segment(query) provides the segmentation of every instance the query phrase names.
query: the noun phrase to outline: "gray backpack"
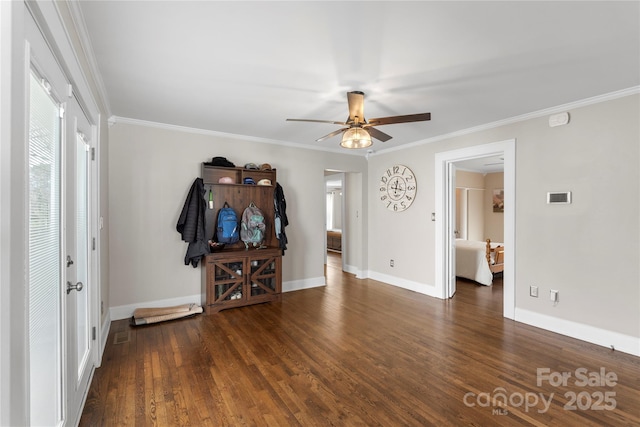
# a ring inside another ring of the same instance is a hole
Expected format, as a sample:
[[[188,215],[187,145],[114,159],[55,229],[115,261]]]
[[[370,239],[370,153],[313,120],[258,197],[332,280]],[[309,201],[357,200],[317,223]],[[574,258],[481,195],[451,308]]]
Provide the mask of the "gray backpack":
[[[244,211],[241,220],[240,238],[245,243],[245,247],[248,248],[250,244],[257,248],[263,243],[265,231],[266,228],[264,214],[252,201],[249,206]]]

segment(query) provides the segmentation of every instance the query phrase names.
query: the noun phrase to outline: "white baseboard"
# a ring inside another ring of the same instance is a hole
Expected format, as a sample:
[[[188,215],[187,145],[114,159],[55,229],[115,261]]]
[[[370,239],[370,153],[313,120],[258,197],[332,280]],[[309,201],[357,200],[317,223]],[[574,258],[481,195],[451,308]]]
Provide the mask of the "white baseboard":
[[[608,348],[612,348],[619,351],[637,356],[640,356],[640,338],[626,335],[592,326],[558,318],[515,307],[515,320],[519,322],[581,340]]]
[[[354,274],[357,279],[362,279],[364,278],[362,270],[361,270],[354,266],[349,265],[345,265],[345,272],[352,274]]]
[[[194,303],[201,305],[203,298],[201,294],[187,296],[168,299],[151,301],[112,307],[109,309],[110,321],[120,320],[130,318],[136,308],[170,307],[171,306]],[[325,276],[295,281],[291,281],[283,283],[283,292],[288,292],[292,291],[312,288],[326,285]]]
[[[110,308],[110,316],[112,321],[130,318],[136,308],[145,308],[168,307],[194,303],[200,305],[202,304],[202,298],[201,294],[192,295],[168,299],[145,302],[141,303],[118,306]]]
[[[324,276],[319,277],[311,278],[300,280],[290,281],[282,283],[282,292],[288,292],[311,288],[318,287],[326,286],[326,281]]]
[[[101,327],[100,344],[100,352],[98,356],[97,365],[96,363],[96,368],[101,366],[103,354],[107,344],[108,337],[110,330],[111,321],[110,310],[108,310],[106,314],[105,318]]]
[[[366,278],[368,278],[388,284],[423,294],[433,297],[440,298],[440,296],[435,286],[413,281],[408,280],[368,270]]]

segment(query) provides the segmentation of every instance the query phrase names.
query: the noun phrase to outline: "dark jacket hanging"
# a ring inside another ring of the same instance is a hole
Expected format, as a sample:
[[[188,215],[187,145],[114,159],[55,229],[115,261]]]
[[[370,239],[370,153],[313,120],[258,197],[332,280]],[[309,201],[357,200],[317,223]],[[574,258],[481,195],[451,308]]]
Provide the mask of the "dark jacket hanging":
[[[196,178],[191,187],[176,226],[177,231],[182,234],[182,240],[189,243],[184,261],[187,266],[190,262],[195,269],[203,255],[209,253],[208,244],[205,235],[205,218],[206,204],[204,198],[205,192],[203,178]]]
[[[276,182],[274,194],[275,222],[275,233],[279,242],[279,246],[282,250],[283,256],[287,246],[288,240],[285,232],[285,228],[289,223],[286,211],[286,202],[283,190],[280,184]]]

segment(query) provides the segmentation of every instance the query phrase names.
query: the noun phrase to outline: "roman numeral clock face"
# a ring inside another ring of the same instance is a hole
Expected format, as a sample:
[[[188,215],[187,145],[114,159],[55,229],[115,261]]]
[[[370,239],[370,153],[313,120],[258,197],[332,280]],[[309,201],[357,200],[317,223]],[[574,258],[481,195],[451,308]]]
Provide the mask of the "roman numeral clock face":
[[[403,211],[410,207],[415,198],[417,187],[417,183],[413,172],[407,167],[403,165],[395,165],[385,170],[380,179],[380,199],[387,209],[397,212]]]

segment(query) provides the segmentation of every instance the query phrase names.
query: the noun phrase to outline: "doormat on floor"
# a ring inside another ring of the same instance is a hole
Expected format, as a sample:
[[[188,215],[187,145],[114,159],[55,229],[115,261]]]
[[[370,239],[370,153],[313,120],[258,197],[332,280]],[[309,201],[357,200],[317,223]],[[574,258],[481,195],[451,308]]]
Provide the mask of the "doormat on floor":
[[[203,311],[202,307],[195,304],[185,304],[177,306],[158,308],[139,308],[135,310],[131,319],[131,324],[135,326],[156,323],[190,316],[204,312]]]

